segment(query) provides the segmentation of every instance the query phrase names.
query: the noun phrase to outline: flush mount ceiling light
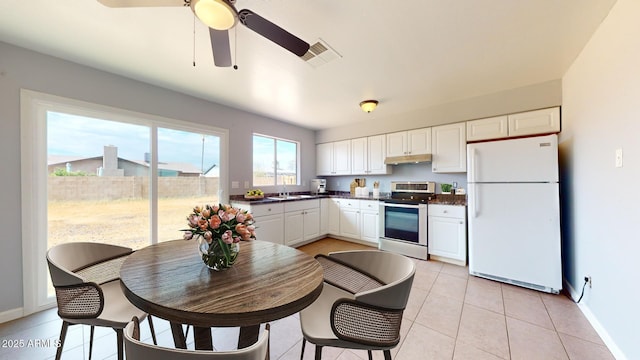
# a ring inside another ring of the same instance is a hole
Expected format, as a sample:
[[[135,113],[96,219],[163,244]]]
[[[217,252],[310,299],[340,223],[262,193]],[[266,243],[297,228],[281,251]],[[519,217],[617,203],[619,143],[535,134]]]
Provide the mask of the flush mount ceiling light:
[[[360,104],[361,109],[366,112],[369,113],[374,110],[377,106],[378,105],[378,101],[376,100],[364,100],[366,101],[362,101]]]
[[[192,10],[201,21],[208,26],[216,30],[227,30],[235,26],[237,19],[237,15],[235,10],[229,0],[191,0],[190,5]]]

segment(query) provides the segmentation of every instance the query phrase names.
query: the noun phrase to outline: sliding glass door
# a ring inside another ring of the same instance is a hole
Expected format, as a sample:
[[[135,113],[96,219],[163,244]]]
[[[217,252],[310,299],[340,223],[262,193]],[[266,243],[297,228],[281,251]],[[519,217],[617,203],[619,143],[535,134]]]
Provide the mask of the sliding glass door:
[[[181,238],[187,216],[194,206],[219,202],[226,176],[225,149],[228,134],[226,130],[141,114],[26,91],[22,96],[26,106],[22,115],[23,139],[23,217],[24,251],[30,255],[26,257],[23,272],[35,275],[25,276],[25,313],[34,312],[55,302],[47,271],[45,254],[47,249],[61,243],[82,241],[108,243],[139,249],[153,243]]]

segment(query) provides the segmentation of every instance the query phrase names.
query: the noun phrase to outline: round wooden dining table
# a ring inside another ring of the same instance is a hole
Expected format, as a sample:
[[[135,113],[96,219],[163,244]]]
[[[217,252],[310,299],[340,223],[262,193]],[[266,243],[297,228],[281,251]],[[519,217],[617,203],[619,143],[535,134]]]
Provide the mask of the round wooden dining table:
[[[121,283],[124,293],[131,303],[147,313],[170,322],[176,348],[187,348],[182,324],[194,325],[195,349],[212,349],[211,327],[240,327],[238,348],[248,347],[257,341],[260,324],[276,320],[298,312],[312,303],[322,293],[323,271],[321,265],[312,257],[294,248],[265,241],[254,240],[241,242],[239,256],[232,267],[223,271],[210,270],[204,265],[195,242],[182,240],[173,240],[152,245],[134,252],[123,263],[120,272]]]

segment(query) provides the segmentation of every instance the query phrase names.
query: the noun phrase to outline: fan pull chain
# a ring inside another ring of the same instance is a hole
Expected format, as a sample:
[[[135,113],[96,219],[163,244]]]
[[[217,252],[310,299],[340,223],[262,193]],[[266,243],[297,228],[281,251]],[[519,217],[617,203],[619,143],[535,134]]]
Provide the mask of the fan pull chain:
[[[237,27],[238,26],[234,27],[234,60],[238,61],[237,60]],[[237,70],[238,68],[237,63],[236,62],[233,66],[234,70]]]
[[[196,27],[196,17],[194,12],[193,21],[193,40],[192,53],[192,57],[193,67],[197,66],[196,65],[195,58],[195,53],[196,39],[195,41],[196,33],[195,35]]]

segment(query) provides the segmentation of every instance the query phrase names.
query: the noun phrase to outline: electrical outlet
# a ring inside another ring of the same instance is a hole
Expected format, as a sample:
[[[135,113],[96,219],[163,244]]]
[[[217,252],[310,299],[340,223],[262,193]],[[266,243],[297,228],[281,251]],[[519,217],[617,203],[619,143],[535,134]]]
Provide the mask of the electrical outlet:
[[[250,182],[248,181],[244,181],[244,189],[249,189],[250,187]]]
[[[232,181],[231,185],[232,189],[238,189],[239,187],[239,181]]]
[[[623,152],[622,148],[618,148],[615,152],[615,166],[616,168],[620,168],[623,167]]]
[[[591,276],[585,276],[585,282],[588,283],[590,289],[591,287],[592,289],[592,280]]]

